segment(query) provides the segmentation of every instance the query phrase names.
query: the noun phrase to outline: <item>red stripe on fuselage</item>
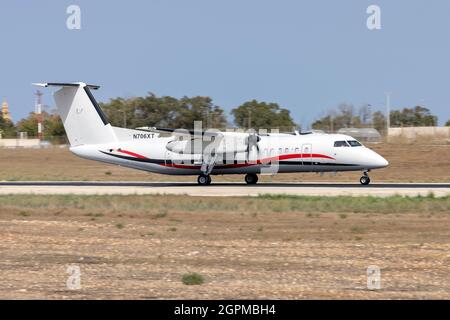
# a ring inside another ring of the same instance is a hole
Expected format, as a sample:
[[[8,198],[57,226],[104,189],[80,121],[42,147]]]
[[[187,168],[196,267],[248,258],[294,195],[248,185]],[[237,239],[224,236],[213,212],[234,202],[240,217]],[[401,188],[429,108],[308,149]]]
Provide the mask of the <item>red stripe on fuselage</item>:
[[[144,156],[136,153],[125,150],[119,149],[117,151],[128,155],[133,156],[140,159],[146,159],[148,158]]]
[[[262,164],[266,164],[270,162],[299,158],[305,159],[320,158],[335,160],[335,158],[326,155],[318,154],[287,154],[289,155],[284,155],[272,157],[254,161],[242,163],[232,164],[219,164],[218,167],[223,168],[223,167],[228,168],[235,168],[244,167]],[[162,166],[178,168],[183,169],[197,169],[201,167],[197,165],[185,165],[170,163],[172,164],[159,164]]]
[[[264,159],[263,159],[259,161],[265,162],[274,161],[278,160],[278,161],[291,159],[296,158],[303,158],[301,159],[308,158],[321,158],[335,160],[335,158],[326,155],[320,154],[285,154],[287,155],[282,155]]]
[[[335,158],[325,155],[321,154],[286,154],[284,155],[276,156],[262,159],[254,161],[234,164],[223,164],[218,166],[222,168],[236,168],[256,165],[285,160],[297,158],[305,159],[320,158],[326,159],[335,160]],[[183,169],[198,169],[202,166],[196,165],[187,165],[171,163],[169,164],[160,163],[159,165],[163,166],[176,168]],[[129,155],[141,159],[150,159],[142,155],[126,150],[118,149],[117,151],[121,153]]]

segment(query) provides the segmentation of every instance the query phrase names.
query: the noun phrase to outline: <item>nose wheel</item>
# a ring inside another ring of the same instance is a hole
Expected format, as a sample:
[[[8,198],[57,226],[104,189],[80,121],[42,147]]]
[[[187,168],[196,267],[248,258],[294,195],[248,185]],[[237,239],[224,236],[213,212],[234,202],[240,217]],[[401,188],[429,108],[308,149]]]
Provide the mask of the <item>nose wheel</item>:
[[[361,186],[362,185],[369,185],[371,180],[370,179],[367,173],[368,172],[364,172],[364,174],[360,179]]]
[[[201,174],[200,176],[199,174],[197,181],[199,185],[210,185],[212,181],[211,177],[209,175]]]

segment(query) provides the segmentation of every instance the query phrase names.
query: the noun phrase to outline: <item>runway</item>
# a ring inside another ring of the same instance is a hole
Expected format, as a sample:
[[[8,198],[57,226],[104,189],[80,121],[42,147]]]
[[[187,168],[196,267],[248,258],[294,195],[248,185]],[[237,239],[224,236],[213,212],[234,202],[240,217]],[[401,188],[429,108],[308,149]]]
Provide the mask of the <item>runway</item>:
[[[374,183],[368,186],[352,183],[260,183],[256,185],[249,186],[243,183],[214,183],[209,186],[200,186],[195,183],[177,182],[104,182],[66,181],[61,182],[47,181],[25,182],[7,181],[9,182],[0,182],[0,194],[40,194],[44,195],[55,194],[102,195],[111,195],[115,194],[126,195],[136,194],[140,195],[163,194],[197,196],[256,196],[264,194],[278,194],[312,196],[375,196],[384,197],[396,195],[409,196],[426,196],[431,193],[437,197],[450,196],[450,183]]]

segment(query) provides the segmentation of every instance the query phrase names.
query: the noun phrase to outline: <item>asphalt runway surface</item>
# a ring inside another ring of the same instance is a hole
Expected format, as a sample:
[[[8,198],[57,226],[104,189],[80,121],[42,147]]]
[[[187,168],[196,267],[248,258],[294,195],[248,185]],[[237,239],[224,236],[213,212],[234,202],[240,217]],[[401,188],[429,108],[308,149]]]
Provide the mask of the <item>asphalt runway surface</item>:
[[[440,197],[450,195],[450,183],[373,183],[368,186],[352,183],[261,183],[249,186],[244,183],[213,183],[209,186],[200,186],[196,183],[178,182],[123,182],[95,181],[91,182],[81,181],[44,181],[28,182],[9,181],[0,183],[0,194],[74,194],[95,195],[120,194],[124,195],[135,194],[171,194],[195,196],[257,196],[263,194],[280,194],[314,196],[390,196],[394,195],[411,196],[421,195],[426,196],[431,193],[435,196]]]

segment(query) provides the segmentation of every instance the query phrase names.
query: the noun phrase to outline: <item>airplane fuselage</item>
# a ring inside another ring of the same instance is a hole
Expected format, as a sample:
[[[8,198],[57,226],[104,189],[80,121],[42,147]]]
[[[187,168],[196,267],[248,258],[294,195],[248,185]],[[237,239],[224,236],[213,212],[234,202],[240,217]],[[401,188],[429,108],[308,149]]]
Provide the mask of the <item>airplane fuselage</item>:
[[[365,171],[385,167],[389,164],[385,159],[370,149],[362,145],[350,146],[347,141],[357,141],[350,136],[335,134],[313,134],[301,135],[281,134],[262,136],[258,144],[259,150],[250,151],[252,157],[248,158],[248,152],[236,152],[231,155],[218,155],[210,175],[229,174],[266,173],[311,172]],[[130,134],[130,139],[107,144],[85,145],[71,147],[71,151],[81,157],[89,159],[162,174],[175,175],[198,175],[202,173],[201,166],[203,159],[203,153],[192,153],[174,152],[167,149],[168,144],[174,141],[174,137],[162,137],[149,133],[134,132]],[[348,146],[335,146],[336,142],[346,142]],[[117,131],[121,128],[112,127]]]

